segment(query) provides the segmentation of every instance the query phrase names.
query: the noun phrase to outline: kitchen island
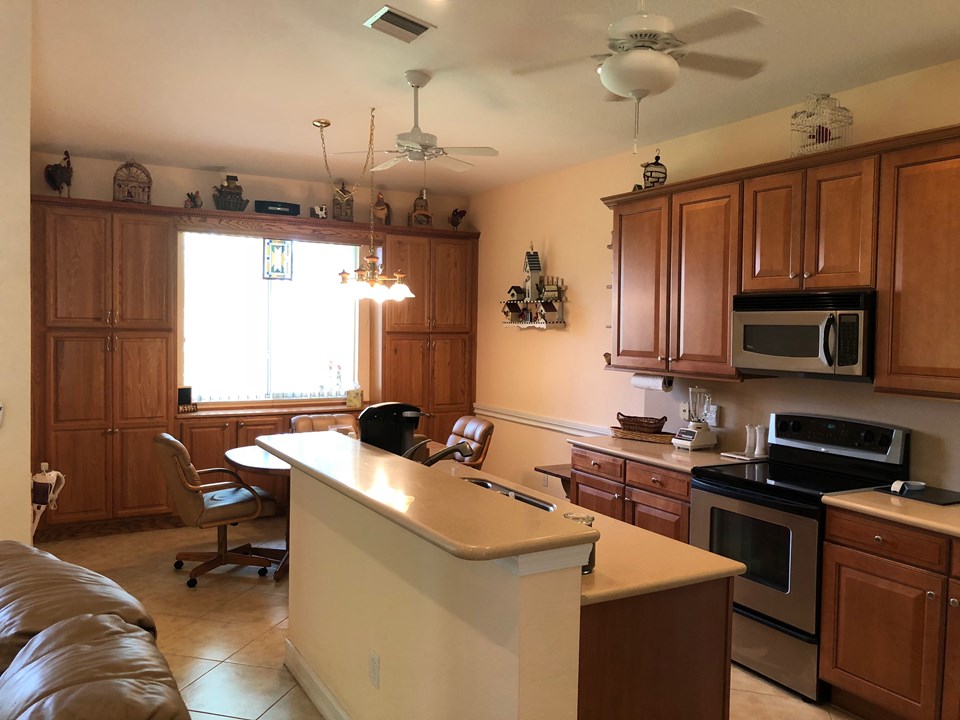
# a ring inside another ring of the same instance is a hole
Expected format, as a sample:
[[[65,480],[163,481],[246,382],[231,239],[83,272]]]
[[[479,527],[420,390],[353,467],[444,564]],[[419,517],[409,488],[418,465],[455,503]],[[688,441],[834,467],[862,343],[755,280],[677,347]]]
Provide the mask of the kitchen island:
[[[287,666],[328,720],[395,718],[506,720],[640,717],[724,718],[729,690],[730,582],[744,566],[607,518],[598,518],[593,529],[563,518],[574,506],[497,477],[495,481],[556,505],[551,513],[466,481],[459,475],[492,478],[454,463],[428,468],[332,432],[261,436],[256,443],[291,464],[291,570]],[[597,540],[596,571],[583,578],[579,570]]]

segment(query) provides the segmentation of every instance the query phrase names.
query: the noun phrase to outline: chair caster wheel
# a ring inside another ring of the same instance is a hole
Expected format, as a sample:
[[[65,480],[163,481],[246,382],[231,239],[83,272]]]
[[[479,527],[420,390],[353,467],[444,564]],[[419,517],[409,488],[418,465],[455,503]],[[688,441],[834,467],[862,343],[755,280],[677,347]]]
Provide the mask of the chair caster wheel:
[[[176,560],[173,566],[176,570],[178,570],[182,569],[184,565],[183,561],[179,560]]]
[[[193,588],[197,586],[198,582],[199,581],[195,578],[190,578],[186,583],[187,587],[189,588]]]
[[[266,576],[268,572],[268,568],[264,567],[260,567],[258,571],[258,575],[261,577],[265,577]]]

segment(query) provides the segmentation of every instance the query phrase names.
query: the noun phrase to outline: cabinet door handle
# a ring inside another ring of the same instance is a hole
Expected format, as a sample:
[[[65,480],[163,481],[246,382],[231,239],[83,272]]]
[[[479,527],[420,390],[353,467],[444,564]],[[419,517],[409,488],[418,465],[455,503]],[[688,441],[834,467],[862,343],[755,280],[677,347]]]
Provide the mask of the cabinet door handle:
[[[243,428],[245,427],[245,423],[241,421],[238,426],[240,427],[238,428]]]
[[[812,273],[810,272],[804,272],[803,275],[804,279],[809,278],[812,276]]]
[[[664,360],[664,356],[660,355],[657,355],[657,361],[662,361]]]
[[[927,599],[935,599],[937,594],[933,591],[927,591],[926,594]]]
[[[956,598],[950,598],[949,601],[950,606],[954,608],[960,607],[960,599]]]
[[[106,324],[110,325],[111,324],[112,314],[112,310],[108,310],[106,316]]]
[[[224,428],[222,429],[227,429],[229,427],[229,423],[225,422],[222,427]]]
[[[112,434],[113,430],[110,428],[106,428],[105,431],[106,434]]]
[[[669,357],[667,358],[668,362],[673,362],[677,359],[673,357]]]
[[[594,460],[591,461],[591,466],[598,468],[600,467],[600,463]]]
[[[883,541],[883,539],[881,535],[876,535],[875,537],[874,535],[874,540],[877,544],[881,544]]]
[[[797,277],[797,273],[793,272],[792,272],[790,273],[789,274],[789,279],[796,279]]]
[[[121,310],[117,309],[114,314],[114,324],[118,324],[120,321],[120,311]]]
[[[109,336],[105,338],[105,352],[109,352],[110,350],[110,341]]]
[[[655,476],[651,476],[651,482],[656,485],[661,483],[659,478]]]
[[[616,494],[613,495],[613,499],[616,500],[620,499],[622,495],[614,493]]]

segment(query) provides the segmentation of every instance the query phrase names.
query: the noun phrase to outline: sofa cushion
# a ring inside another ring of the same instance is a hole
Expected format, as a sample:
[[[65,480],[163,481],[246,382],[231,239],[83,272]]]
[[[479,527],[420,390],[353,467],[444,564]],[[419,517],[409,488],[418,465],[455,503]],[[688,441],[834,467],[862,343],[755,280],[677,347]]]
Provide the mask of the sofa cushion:
[[[82,614],[114,614],[126,621],[155,634],[155,623],[141,603],[113,581],[86,568],[61,561],[51,554],[15,541],[0,541],[0,673],[6,669],[23,646],[35,635],[60,620]]]
[[[153,635],[113,615],[97,615],[83,614],[57,622],[33,637],[24,647],[0,678],[0,717],[33,720],[55,718],[59,720],[140,720],[189,720],[189,714],[168,665],[156,646]]]

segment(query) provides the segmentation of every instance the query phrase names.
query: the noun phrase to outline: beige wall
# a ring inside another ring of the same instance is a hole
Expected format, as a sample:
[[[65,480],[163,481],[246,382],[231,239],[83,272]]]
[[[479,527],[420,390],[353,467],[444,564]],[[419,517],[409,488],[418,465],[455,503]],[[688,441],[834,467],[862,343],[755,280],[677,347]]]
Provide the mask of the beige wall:
[[[31,4],[29,0],[9,0],[3,6],[3,20],[0,24],[0,67],[4,68],[0,84],[0,190],[0,307],[4,308],[0,316],[0,401],[4,408],[0,441],[0,537],[30,542],[29,494],[30,468],[30,368],[29,185],[29,150],[31,37]]]
[[[478,368],[477,405],[600,428],[616,423],[616,411],[637,415],[669,415],[668,430],[678,428],[677,403],[685,399],[687,384],[681,383],[669,394],[631,388],[629,373],[605,372],[602,354],[611,349],[610,312],[611,255],[608,249],[613,216],[598,198],[627,191],[642,177],[641,162],[651,160],[658,146],[672,182],[789,157],[789,120],[798,105],[681,138],[664,140],[640,150],[637,156],[625,153],[505,187],[471,198],[471,214],[482,233],[480,247]],[[869,386],[812,380],[774,379],[732,384],[708,383],[722,408],[721,449],[742,449],[744,422],[764,423],[771,410],[803,411],[897,423],[914,429],[912,474],[933,484],[960,489],[960,445],[952,439],[960,417],[960,405],[953,401],[876,395]],[[835,94],[854,115],[853,142],[857,143],[960,123],[960,96],[944,90],[960,86],[960,62],[954,62]],[[523,330],[502,326],[498,302],[510,286],[522,280],[523,253],[532,241],[545,260],[547,274],[563,276],[568,287],[567,326],[564,330]],[[517,426],[499,417],[485,471],[539,485],[540,480],[531,470],[536,465],[570,461],[563,432]],[[630,143],[629,111],[624,110],[624,147]],[[669,93],[645,102],[670,103]],[[797,88],[798,101],[815,88]]]
[[[301,204],[301,216],[309,217],[309,206],[323,204],[328,205],[328,216],[332,217],[332,186],[322,179],[322,164],[318,158],[318,180],[304,181],[243,174],[237,176],[249,201],[247,212],[253,212],[254,200],[279,200]],[[213,188],[222,182],[226,173],[145,164],[152,177],[151,200],[154,206],[182,207],[187,193],[200,189],[205,209],[216,210],[212,195]],[[123,161],[88,158],[70,155],[74,170],[71,197],[111,201],[114,173]],[[428,190],[428,199],[436,228],[451,230],[447,221],[453,209],[466,207],[467,202],[464,198],[435,195]],[[43,172],[45,165],[60,161],[61,155],[36,152],[31,155],[30,172],[32,192],[41,195],[57,195],[44,183]],[[405,226],[416,194],[385,189],[384,196],[392,211],[392,226]],[[369,223],[369,186],[363,186],[357,191],[354,208],[354,222]],[[461,229],[471,229],[471,215],[464,217]],[[378,178],[378,185],[389,185],[389,177]],[[69,150],[69,137],[63,140]]]

